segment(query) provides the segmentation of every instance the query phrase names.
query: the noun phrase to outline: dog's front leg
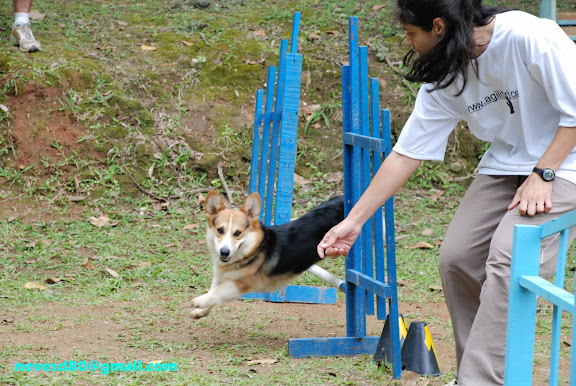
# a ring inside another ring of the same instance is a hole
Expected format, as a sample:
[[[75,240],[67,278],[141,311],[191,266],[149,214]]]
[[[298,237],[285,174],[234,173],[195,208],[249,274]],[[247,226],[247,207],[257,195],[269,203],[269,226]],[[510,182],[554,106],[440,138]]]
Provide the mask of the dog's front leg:
[[[206,308],[198,308],[194,309],[191,313],[191,316],[195,319],[199,319],[208,315],[212,307],[208,307]],[[214,290],[220,283],[220,278],[219,280],[218,272],[214,269],[213,276],[211,286],[209,292]]]
[[[241,293],[236,284],[232,281],[227,281],[218,285],[205,294],[193,299],[192,304],[196,309],[192,312],[192,316],[196,318],[200,318],[206,315],[212,307],[230,301],[234,300],[240,297]],[[207,309],[206,313],[203,312]]]

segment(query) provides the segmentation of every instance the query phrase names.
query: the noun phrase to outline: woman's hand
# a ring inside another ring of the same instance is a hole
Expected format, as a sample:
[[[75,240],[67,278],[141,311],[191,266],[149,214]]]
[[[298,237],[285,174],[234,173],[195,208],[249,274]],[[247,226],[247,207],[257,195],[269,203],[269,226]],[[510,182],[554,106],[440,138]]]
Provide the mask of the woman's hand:
[[[361,231],[362,226],[358,225],[347,219],[344,220],[329,230],[317,247],[318,254],[322,259],[326,256],[335,257],[342,256],[346,256],[359,235]]]
[[[533,216],[538,213],[548,213],[552,208],[552,182],[543,181],[537,174],[532,173],[517,190],[516,194],[508,208],[510,210],[518,206],[520,215],[524,215]]]

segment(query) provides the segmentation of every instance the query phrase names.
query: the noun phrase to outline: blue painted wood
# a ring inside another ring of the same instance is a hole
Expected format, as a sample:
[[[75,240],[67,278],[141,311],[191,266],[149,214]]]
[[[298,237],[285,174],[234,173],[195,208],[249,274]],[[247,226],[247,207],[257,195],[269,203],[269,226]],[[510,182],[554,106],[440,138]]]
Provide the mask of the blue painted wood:
[[[368,52],[367,47],[363,46],[358,48],[359,58],[360,93],[361,125],[361,135],[370,136],[370,114],[368,76]],[[373,277],[374,264],[373,261],[374,257],[373,250],[373,220],[371,216],[366,222],[363,227],[362,252],[361,263],[362,271],[368,276]],[[372,179],[371,164],[371,155],[369,150],[365,149],[361,149],[362,167],[360,172],[362,191],[363,192],[367,189]],[[374,295],[369,291],[364,291],[364,299],[367,315],[374,315]]]
[[[390,310],[392,347],[392,370],[394,378],[398,379],[401,375],[401,359],[395,265],[395,247],[384,245],[382,213],[380,209],[372,219],[372,225],[365,226],[361,234],[346,259],[346,316],[347,322],[346,337],[289,339],[289,355],[297,357],[340,355],[374,354],[380,337],[366,337],[366,314],[373,312],[374,302],[373,295],[378,303],[378,316],[386,318],[386,299]],[[380,166],[383,153],[391,151],[390,119],[388,110],[382,110],[383,124],[381,128],[380,121],[378,80],[373,78],[368,84],[367,51],[365,47],[358,48],[356,18],[349,18],[349,47],[350,63],[342,68],[342,94],[345,214],[348,214],[353,205],[358,199]],[[386,243],[394,244],[393,200],[388,200],[385,213],[386,221]],[[373,272],[375,266],[377,272]]]
[[[389,285],[383,285],[383,283],[378,281],[370,276],[361,271],[353,270],[346,270],[346,278],[347,282],[352,283],[357,286],[363,289],[382,297],[389,298],[391,293]]]
[[[288,286],[278,291],[267,293],[250,293],[242,296],[242,299],[247,300],[260,300],[272,302],[292,302],[301,303],[324,304],[333,304],[337,302],[337,291],[333,288],[325,288],[306,286],[296,286]]]
[[[538,226],[515,225],[512,259],[507,332],[507,342],[505,366],[505,384],[531,384],[532,374],[533,351],[536,316],[536,300],[538,296],[553,303],[554,307],[552,329],[549,384],[557,385],[559,381],[558,366],[559,362],[560,330],[562,309],[575,316],[576,312],[576,304],[575,294],[564,290],[564,274],[569,235],[569,229],[576,226],[576,210]],[[557,263],[556,278],[554,283],[539,277],[540,251],[544,239],[553,235],[560,232],[559,248]],[[576,354],[576,350],[572,346],[572,355],[570,379],[571,385],[576,385],[576,367],[574,359]],[[574,320],[571,328],[576,331]],[[574,333],[572,344],[576,343]]]
[[[549,221],[541,225],[542,231],[542,237],[544,238],[554,234],[558,233],[567,228],[573,227],[576,222],[576,210],[567,213],[558,218]]]
[[[550,363],[559,363],[560,355],[560,346],[561,342],[560,338],[561,332],[561,324],[562,310],[556,303],[553,308],[552,331]],[[568,235],[569,229],[566,229],[560,233],[559,248],[555,281],[556,287],[564,288],[566,256],[568,247]],[[549,380],[550,384],[557,384],[559,377],[559,366],[551,366]]]
[[[262,123],[263,95],[264,90],[258,89],[256,94],[255,109],[255,114],[253,130],[252,153],[250,172],[249,189],[250,193],[254,192],[257,188],[258,174],[258,165],[260,150],[260,127]]]
[[[375,279],[383,283],[385,282],[385,271],[386,267],[384,262],[385,254],[384,252],[383,223],[382,209],[380,208],[374,213],[374,238],[375,260]],[[371,136],[375,138],[380,138],[382,133],[379,111],[379,84],[378,79],[372,78],[370,81],[370,104]],[[386,299],[378,296],[376,299],[377,310],[376,315],[379,320],[386,320]],[[374,177],[381,165],[383,148],[382,151],[373,151],[371,156],[372,172]],[[385,131],[390,131],[390,126],[385,126]]]
[[[250,193],[258,191],[264,201],[261,217],[265,225],[280,224],[291,221],[293,177],[296,158],[296,140],[302,61],[302,57],[296,53],[300,21],[300,13],[295,13],[292,31],[291,54],[288,54],[288,40],[282,40],[280,46],[280,55],[277,78],[274,66],[268,68],[265,108],[262,114],[262,92],[257,93],[257,101],[253,142],[252,164],[249,184]],[[326,303],[336,303],[338,289],[330,288],[303,290],[297,286],[292,290],[290,285],[286,290],[288,295],[280,297],[269,294],[248,294],[243,298],[254,298],[272,301],[282,298],[285,302]],[[262,126],[262,136],[260,137],[260,126]]]
[[[275,104],[273,116],[272,133],[270,149],[269,166],[267,187],[267,191],[265,199],[264,218],[267,225],[271,225],[273,214],[273,210],[275,206],[276,180],[277,165],[278,161],[280,132],[281,130],[280,124],[283,112],[283,106],[286,75],[286,58],[288,47],[288,40],[281,40],[280,49],[279,66],[275,97]],[[292,207],[292,203],[290,201],[290,211]],[[280,225],[280,223],[275,222],[274,225]]]
[[[372,151],[381,153],[385,151],[385,141],[381,138],[376,138],[350,132],[345,132],[347,133],[343,133],[343,140],[344,144],[365,149]]]
[[[286,57],[286,82],[283,106],[283,115],[281,125],[281,135],[280,139],[283,150],[279,157],[278,175],[277,184],[276,208],[274,222],[280,224],[290,221],[291,217],[291,212],[293,192],[293,183],[296,157],[297,137],[298,118],[300,95],[302,64],[302,55],[289,53]]]
[[[523,275],[538,275],[541,228],[532,226],[514,225],[510,289],[509,296],[505,366],[505,384],[510,385],[518,384],[523,385],[531,384],[532,376],[535,326],[536,316],[536,306],[537,296],[520,285],[520,280]]]
[[[400,337],[399,332],[399,317],[397,287],[395,235],[394,210],[394,197],[392,196],[386,202],[384,206],[385,218],[386,248],[386,264],[387,282],[391,290],[391,295],[388,301],[389,305],[389,314],[391,318],[392,362],[393,374],[395,378],[400,378],[402,370]],[[382,136],[385,143],[385,156],[391,155],[392,149],[390,109],[384,109],[380,111],[383,130]]]
[[[556,0],[541,0],[540,4],[539,15],[542,18],[547,18],[552,20],[556,20]]]
[[[538,276],[535,276],[528,274],[521,276],[518,280],[519,285],[524,288],[550,302],[556,304],[566,311],[576,315],[576,310],[574,302],[574,295],[571,293]]]
[[[301,14],[300,12],[295,12],[293,19],[293,25],[291,41],[290,52],[294,54],[297,53],[298,45],[299,28],[300,24]]]
[[[373,354],[376,350],[377,345],[379,340],[379,336],[366,336],[362,338],[348,337],[311,338],[290,339],[288,343],[288,351],[289,355],[295,358],[303,358],[329,356],[352,356],[366,354]]]
[[[270,141],[272,115],[272,111],[274,96],[273,94],[275,78],[275,66],[269,66],[267,75],[266,94],[265,107],[263,119],[262,138],[260,156],[260,164],[258,170],[259,175],[258,178],[258,185],[257,190],[260,196],[261,197],[265,197],[266,187],[266,179],[268,168],[268,164]],[[261,210],[261,219],[263,219],[264,212]]]

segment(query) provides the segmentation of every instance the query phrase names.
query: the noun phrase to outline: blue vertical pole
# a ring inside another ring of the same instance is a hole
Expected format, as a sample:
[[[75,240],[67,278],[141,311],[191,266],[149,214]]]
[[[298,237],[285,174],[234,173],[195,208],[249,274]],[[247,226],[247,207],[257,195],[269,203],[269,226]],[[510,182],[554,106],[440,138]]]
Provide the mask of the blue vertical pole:
[[[266,222],[271,222],[273,217],[275,185],[279,148],[280,128],[284,97],[286,72],[286,58],[288,46],[288,40],[281,40],[278,76],[276,87],[276,92],[275,105],[273,114],[272,135],[270,149],[270,156],[266,199],[265,216]],[[275,225],[281,225],[276,222]]]
[[[349,19],[350,34],[349,38],[350,72],[350,94],[351,116],[351,128],[353,133],[360,134],[360,90],[358,50],[357,29],[357,21],[355,17]],[[358,286],[353,286],[356,293],[356,302],[354,312],[353,310],[355,320],[354,327],[353,336],[358,337],[362,337],[366,336],[366,308],[363,300],[364,290]],[[352,258],[354,270],[362,271],[362,251],[360,243],[356,242],[352,247],[350,255]],[[360,149],[354,147],[352,151],[352,166],[353,170],[361,170],[361,156]],[[362,187],[360,178],[353,178],[353,203],[357,202],[360,197]],[[363,240],[362,232],[358,240]]]
[[[386,244],[386,271],[388,275],[387,282],[390,287],[391,292],[389,302],[389,312],[391,333],[393,374],[395,378],[399,378],[401,374],[401,352],[399,330],[398,298],[397,289],[395,239],[394,231],[395,229],[394,216],[394,199],[392,195],[386,202],[384,206],[385,220]],[[381,114],[382,128],[386,158],[392,152],[391,130],[391,122],[389,109],[382,109]]]
[[[290,49],[290,53],[297,53],[298,45],[299,28],[300,24],[301,14],[300,12],[295,12],[293,19],[293,25],[292,32]]]
[[[524,275],[533,276],[538,276],[539,270],[541,235],[541,228],[536,226],[516,225],[514,227],[510,287],[509,293],[506,350],[505,362],[504,385],[528,385],[532,384],[533,361],[536,315],[537,295],[519,285],[519,278]]]
[[[360,103],[361,113],[361,134],[370,137],[370,121],[369,116],[370,112],[369,99],[368,72],[368,54],[367,47],[363,46],[359,48]],[[373,223],[372,218],[369,218],[363,226],[362,252],[361,271],[369,277],[373,277]],[[361,169],[362,191],[367,189],[371,181],[371,158],[369,149],[363,148],[362,151]],[[364,291],[364,299],[367,315],[374,315],[374,295],[369,291]]]
[[[272,116],[272,111],[274,96],[275,67],[271,65],[268,69],[266,91],[266,98],[263,125],[262,140],[260,156],[258,191],[260,197],[264,198],[266,190],[266,180],[268,169],[268,161],[270,141],[270,136]],[[270,225],[270,219],[266,219],[265,225]],[[264,211],[261,211],[261,219],[263,219]]]
[[[278,182],[274,222],[278,224],[282,224],[290,221],[293,195],[293,182],[295,167],[297,140],[298,114],[299,108],[302,67],[302,55],[289,53],[286,57],[286,84],[284,97],[280,139],[283,150],[279,160],[277,184]]]
[[[252,148],[252,154],[250,170],[249,192],[252,193],[257,190],[258,172],[258,167],[259,159],[258,155],[260,151],[260,127],[262,123],[263,94],[264,90],[258,89],[256,94],[254,126]]]
[[[383,224],[382,209],[380,208],[375,212],[374,219],[374,238],[375,260],[375,277],[379,282],[385,283],[384,245],[383,240]],[[379,84],[377,79],[373,78],[370,81],[370,110],[372,129],[371,136],[375,138],[382,138],[379,110]],[[380,321],[386,318],[386,303],[385,298],[379,297],[376,298],[377,310],[377,317]],[[381,164],[382,157],[380,152],[374,151],[372,154],[372,170],[373,176],[375,176]]]

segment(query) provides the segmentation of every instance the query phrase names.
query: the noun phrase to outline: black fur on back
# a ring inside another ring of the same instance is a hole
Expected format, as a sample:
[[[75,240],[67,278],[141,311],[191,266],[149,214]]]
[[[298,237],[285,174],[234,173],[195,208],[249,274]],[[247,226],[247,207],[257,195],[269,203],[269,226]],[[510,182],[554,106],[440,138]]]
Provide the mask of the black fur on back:
[[[277,275],[289,273],[299,274],[320,260],[317,251],[317,246],[329,230],[344,219],[344,196],[337,196],[320,205],[296,220],[281,225],[264,228],[265,235],[264,244],[264,250],[266,254],[267,263],[271,261],[275,253],[279,253],[279,258],[270,271],[269,275]]]

